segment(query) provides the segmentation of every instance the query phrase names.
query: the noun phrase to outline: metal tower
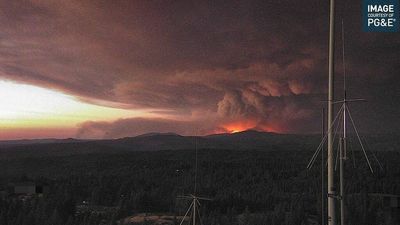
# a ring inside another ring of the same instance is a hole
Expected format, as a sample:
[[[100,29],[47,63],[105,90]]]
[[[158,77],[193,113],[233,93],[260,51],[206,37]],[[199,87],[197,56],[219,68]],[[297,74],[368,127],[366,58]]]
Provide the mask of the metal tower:
[[[342,104],[334,119],[328,109],[328,126],[325,136],[322,139],[316,151],[312,157],[307,167],[309,169],[312,167],[320,151],[322,151],[326,139],[328,139],[328,154],[327,158],[328,164],[328,188],[327,192],[328,202],[328,225],[336,225],[339,218],[336,213],[336,200],[340,201],[340,225],[345,225],[345,202],[344,169],[345,161],[347,158],[347,119],[348,117],[355,133],[371,173],[375,173],[370,162],[356,126],[350,112],[348,104],[351,102],[366,101],[363,99],[347,99],[346,86],[345,54],[344,26],[342,19],[342,46],[343,74],[343,100],[338,101],[334,101],[329,97],[328,105],[332,109],[335,104]],[[334,150],[333,145],[335,137],[341,125],[341,135],[339,139],[339,147],[336,153],[337,157],[336,162],[339,157],[339,195],[336,194],[334,179],[334,171],[336,170],[333,158],[334,154]],[[328,96],[332,97],[331,89],[329,89],[331,95]],[[322,213],[324,213],[323,206],[322,204]],[[321,167],[324,166],[322,160]],[[322,167],[320,171],[324,171]],[[325,218],[323,214],[321,218]],[[331,88],[331,82],[329,87]],[[338,122],[342,120],[342,123]],[[379,160],[378,163],[380,165]]]
[[[191,203],[188,208],[180,223],[180,225],[182,225],[186,220],[186,218],[189,218],[188,224],[192,225],[196,225],[198,221],[199,222],[201,222],[198,224],[202,225],[202,222],[200,214],[199,207],[201,205],[199,200],[203,200],[210,201],[213,199],[201,197],[198,197],[194,195],[186,195],[184,196],[178,196],[178,198],[187,199],[191,200]]]
[[[199,197],[196,195],[197,189],[197,179],[198,159],[198,158],[197,137],[195,137],[195,164],[194,169],[195,167],[194,182],[194,190],[193,194],[178,196],[177,198],[183,199],[187,199],[191,200],[191,203],[188,208],[180,223],[180,225],[181,225],[185,222],[188,217],[190,218],[188,222],[188,224],[193,225],[199,224],[197,223],[198,221],[200,225],[202,225],[202,222],[200,214],[199,207],[201,206],[200,201],[201,200],[208,201],[212,201],[212,199],[204,197]]]

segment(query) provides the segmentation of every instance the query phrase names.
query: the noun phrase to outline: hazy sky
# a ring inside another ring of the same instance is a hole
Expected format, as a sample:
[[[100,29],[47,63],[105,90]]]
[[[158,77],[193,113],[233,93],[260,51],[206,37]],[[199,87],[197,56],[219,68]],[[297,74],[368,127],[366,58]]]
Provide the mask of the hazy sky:
[[[153,1],[104,0],[100,1],[71,0],[67,1],[33,0],[0,0],[0,139],[55,137],[112,138],[135,135],[148,132],[174,132],[186,135],[237,131],[249,128],[268,131],[298,133],[318,132],[320,124],[320,112],[326,98],[327,72],[328,1],[311,0],[303,1],[232,1],[171,1],[167,0]],[[337,20],[339,26],[341,18],[345,20],[346,58],[349,92],[350,97],[363,97],[369,101],[352,106],[355,116],[363,132],[398,132],[400,109],[399,103],[400,67],[400,33],[366,33],[361,30],[361,1],[337,1]],[[337,91],[341,93],[341,59],[337,54]],[[341,53],[340,27],[337,25],[337,52]]]

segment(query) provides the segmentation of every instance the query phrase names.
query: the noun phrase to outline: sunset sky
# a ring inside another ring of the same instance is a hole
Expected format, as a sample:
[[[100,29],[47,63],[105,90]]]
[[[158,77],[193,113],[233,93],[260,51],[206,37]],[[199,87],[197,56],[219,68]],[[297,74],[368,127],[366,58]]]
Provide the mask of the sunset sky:
[[[61,1],[39,0],[0,0],[0,140],[28,138],[116,138],[152,132],[173,132],[184,135],[199,135],[252,129],[284,133],[314,133],[319,131],[321,107],[325,106],[327,79],[328,1],[311,0],[303,1],[256,1],[181,1],[75,0]],[[367,102],[351,106],[362,132],[400,132],[400,33],[366,33],[362,31],[361,0],[338,2],[336,91],[342,93],[340,49],[340,17],[345,21],[347,81],[350,97],[367,99]]]

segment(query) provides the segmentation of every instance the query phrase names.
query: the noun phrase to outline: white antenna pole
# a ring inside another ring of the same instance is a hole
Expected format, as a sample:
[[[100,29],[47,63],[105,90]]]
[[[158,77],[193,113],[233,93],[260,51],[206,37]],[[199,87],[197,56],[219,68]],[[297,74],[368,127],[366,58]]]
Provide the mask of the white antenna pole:
[[[344,199],[344,163],[345,157],[344,159],[345,145],[345,140],[344,138],[340,138],[340,149],[339,147],[340,155],[340,194],[339,198],[340,202],[340,215],[341,223],[339,224],[344,225],[345,223],[345,218],[344,213],[345,215],[345,211],[344,204],[345,206]]]
[[[197,186],[197,177],[198,161],[198,157],[197,140],[197,136],[195,136],[195,180],[194,189],[193,206],[193,211],[192,218],[193,222],[192,225],[196,225],[196,210],[197,200],[196,196]]]
[[[325,225],[325,199],[326,195],[324,189],[324,179],[325,181],[324,172],[325,165],[324,160],[324,155],[322,150],[321,157],[321,225]],[[325,136],[325,118],[324,120],[325,114],[325,110],[326,109],[322,108],[322,123],[321,130],[321,140],[323,140]],[[324,148],[324,146],[322,146],[322,149]]]
[[[183,217],[180,224],[181,225],[184,223],[187,216],[190,210],[191,210],[191,218],[188,218],[188,221],[189,225],[191,220],[192,224],[190,225],[196,225],[196,221],[199,220],[201,225],[202,224],[199,209],[198,209],[200,205],[200,200],[210,201],[213,199],[203,197],[199,197],[196,195],[197,189],[197,180],[198,160],[198,145],[197,140],[198,136],[195,136],[195,154],[194,183],[194,193],[189,195],[179,196],[177,197],[180,198],[185,199],[189,199],[192,201],[186,213]],[[197,215],[195,214],[198,214],[198,218],[197,220]]]
[[[340,211],[341,225],[345,225],[345,216],[344,187],[344,160],[346,160],[346,151],[347,153],[346,144],[346,112],[347,114],[346,106],[347,102],[346,101],[346,81],[345,60],[345,51],[344,46],[345,48],[344,37],[344,27],[343,18],[342,21],[342,44],[343,76],[343,91],[344,89],[343,98],[344,98],[343,103],[343,136],[340,141],[341,141],[340,156]]]
[[[335,43],[334,39],[335,35],[335,0],[330,0],[330,14],[329,45],[329,61],[328,65],[329,69],[329,75],[328,98],[328,115],[327,126],[328,128],[332,127],[334,110],[334,106],[333,102],[334,96],[334,55]],[[335,198],[336,192],[334,182],[334,173],[333,150],[333,133],[329,128],[328,133],[328,149],[327,153],[328,155],[327,159],[328,163],[328,179],[327,183],[328,199],[328,225],[337,225],[336,221]]]
[[[198,161],[198,153],[197,140],[197,136],[195,136],[195,173],[194,177],[195,175],[194,180],[195,178],[194,185],[194,195],[196,195],[197,189],[197,177]]]

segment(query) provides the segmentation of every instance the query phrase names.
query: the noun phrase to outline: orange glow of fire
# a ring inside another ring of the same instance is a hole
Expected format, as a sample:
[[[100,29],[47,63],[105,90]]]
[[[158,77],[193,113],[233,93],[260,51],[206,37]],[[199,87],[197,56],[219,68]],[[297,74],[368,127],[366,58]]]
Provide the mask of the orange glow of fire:
[[[255,121],[239,121],[223,125],[222,128],[223,128],[225,132],[231,133],[235,133],[251,129],[253,129],[257,126],[257,122]]]
[[[262,124],[258,122],[260,121],[247,120],[243,120],[245,121],[236,121],[231,123],[223,124],[220,129],[216,130],[215,133],[235,133],[245,131],[250,129],[255,130],[267,132],[281,133],[282,129],[276,124]]]

